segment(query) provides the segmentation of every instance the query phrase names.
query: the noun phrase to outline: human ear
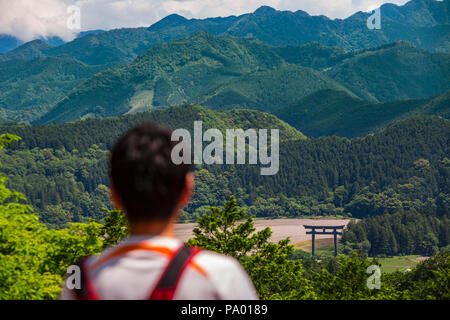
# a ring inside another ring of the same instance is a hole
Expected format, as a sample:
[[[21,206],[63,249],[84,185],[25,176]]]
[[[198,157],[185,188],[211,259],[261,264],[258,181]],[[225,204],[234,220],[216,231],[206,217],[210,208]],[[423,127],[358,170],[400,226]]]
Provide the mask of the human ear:
[[[186,174],[185,186],[181,194],[179,201],[179,208],[182,208],[186,206],[189,202],[192,196],[194,188],[194,175],[191,171],[190,173]]]
[[[116,192],[114,187],[111,183],[110,194],[112,203],[115,208],[121,210],[123,209],[123,204],[121,199],[117,192]]]

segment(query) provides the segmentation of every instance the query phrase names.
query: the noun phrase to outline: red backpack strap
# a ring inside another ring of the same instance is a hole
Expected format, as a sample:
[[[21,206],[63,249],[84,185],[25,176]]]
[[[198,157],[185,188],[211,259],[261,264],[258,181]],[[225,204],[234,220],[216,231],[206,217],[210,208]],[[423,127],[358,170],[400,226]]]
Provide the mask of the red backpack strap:
[[[87,257],[83,259],[77,264],[79,266],[81,274],[81,288],[79,289],[75,289],[75,292],[78,300],[99,300],[99,297],[93,283],[88,274],[87,269],[87,263],[88,257]]]
[[[150,295],[148,299],[151,300],[172,300],[174,296],[179,282],[183,274],[190,262],[194,257],[198,253],[202,250],[198,249],[200,248],[183,246],[176,251],[173,255],[166,268],[162,274],[155,288]]]

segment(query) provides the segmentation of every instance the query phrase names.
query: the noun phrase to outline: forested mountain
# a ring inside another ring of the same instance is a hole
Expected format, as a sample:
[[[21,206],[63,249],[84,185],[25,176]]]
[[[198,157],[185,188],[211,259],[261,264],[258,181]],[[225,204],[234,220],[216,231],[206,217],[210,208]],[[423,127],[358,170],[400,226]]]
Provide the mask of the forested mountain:
[[[427,115],[438,115],[448,119],[450,115],[450,90],[439,96],[428,99],[413,99],[379,103],[370,102],[354,97],[343,91],[327,90],[320,90],[274,112],[280,118],[293,126],[308,136],[312,137],[335,135],[343,137],[350,137],[363,136],[367,134],[384,128],[392,124],[396,121],[412,115],[422,114]]]
[[[256,168],[240,166],[233,168],[236,172],[228,182],[230,186],[250,185],[246,188],[250,199],[260,204],[265,203],[273,209],[267,210],[268,214],[276,212],[277,199],[281,190],[288,197],[303,199],[311,197],[340,208],[356,217],[362,217],[395,211],[399,209],[415,209],[422,212],[432,211],[441,205],[447,206],[449,179],[448,155],[449,151],[450,121],[441,118],[420,116],[401,121],[381,132],[360,138],[348,139],[336,137],[323,137],[301,141],[289,141],[280,146],[280,169],[276,176],[265,177],[257,176]],[[337,212],[331,206],[323,211]],[[248,183],[247,175],[252,175],[251,184]],[[221,168],[211,167],[213,173]],[[296,212],[293,206],[288,212]]]
[[[44,41],[38,39],[26,43],[15,49],[7,53],[0,56],[0,61],[6,61],[18,59],[27,60],[31,60],[44,55],[43,53],[52,48],[52,47],[45,43]]]
[[[70,151],[74,149],[85,152],[94,144],[103,150],[110,149],[117,138],[129,128],[145,120],[150,120],[167,125],[173,128],[185,128],[192,131],[194,121],[203,121],[203,128],[216,128],[222,131],[235,127],[244,129],[253,128],[280,128],[280,141],[303,139],[307,138],[302,133],[272,115],[252,110],[236,110],[216,111],[205,107],[194,105],[183,105],[155,111],[101,119],[87,119],[70,123],[41,125],[32,125],[21,123],[6,123],[0,124],[0,131],[13,133],[21,137],[21,142],[15,148],[20,149],[47,148],[64,148]]]
[[[450,121],[436,117],[417,117],[402,121],[381,132],[361,138],[350,139],[334,137],[324,137],[304,140],[303,135],[270,115],[256,111],[234,110],[219,112],[196,106],[182,106],[163,110],[105,119],[88,119],[72,123],[45,125],[3,124],[0,132],[11,132],[24,138],[13,150],[3,152],[0,157],[1,171],[10,177],[10,186],[25,193],[47,223],[56,225],[90,216],[101,217],[101,207],[108,205],[106,166],[107,151],[115,139],[130,126],[144,119],[152,119],[161,123],[168,123],[174,127],[191,129],[194,120],[205,120],[204,128],[212,127],[222,129],[236,126],[246,128],[274,128],[282,126],[280,152],[280,170],[275,176],[261,176],[259,166],[243,165],[199,165],[194,199],[185,212],[182,219],[192,219],[206,211],[208,206],[217,204],[234,194],[241,203],[249,207],[249,213],[259,216],[287,216],[338,215],[362,217],[405,209],[432,213],[449,201],[448,189],[450,173],[448,156],[449,152]]]
[[[2,60],[3,54],[15,49],[23,44],[25,42],[13,36],[5,34],[0,34],[0,60]],[[56,46],[64,44],[64,40],[56,36],[51,36],[53,37],[44,38],[40,38],[40,41],[41,40],[50,46]]]
[[[54,105],[82,82],[98,72],[115,66],[122,65],[131,60],[139,54],[145,52],[150,46],[145,36],[149,33],[145,28],[140,29],[118,29],[102,39],[102,32],[98,31],[91,32],[64,45],[55,47],[49,45],[41,39],[28,42],[4,55],[0,55],[0,76],[4,82],[0,84],[0,119],[18,121],[32,121],[40,117],[47,112],[50,107]],[[133,32],[133,36],[131,38],[129,32]]]
[[[378,216],[364,219],[357,223],[350,223],[343,235],[341,242],[345,249],[361,249],[371,256],[382,255],[398,255],[421,254],[427,256],[435,255],[439,250],[439,248],[448,247],[450,243],[450,221],[448,216],[449,212],[444,210],[435,215],[425,215],[415,212],[411,212],[399,211],[393,214],[385,214]]]
[[[21,41],[15,37],[5,34],[0,34],[0,54],[5,53],[16,48],[17,47],[23,42]]]
[[[369,14],[359,12],[344,20],[313,17],[304,12],[279,11],[264,6],[253,13],[234,17],[189,20],[177,15],[171,15],[148,28],[130,28],[88,32],[70,42],[57,46],[42,40],[31,41],[0,56],[0,120],[32,121],[42,124],[6,123],[0,125],[0,132],[20,135],[23,139],[16,147],[0,153],[0,171],[11,177],[9,186],[25,193],[44,221],[50,226],[58,227],[72,221],[82,221],[89,217],[102,218],[102,208],[109,206],[107,167],[108,151],[117,137],[127,129],[145,119],[191,130],[195,120],[203,120],[205,128],[281,128],[280,171],[274,176],[261,176],[258,166],[197,166],[197,193],[181,218],[193,221],[211,206],[220,204],[232,194],[255,215],[262,217],[332,215],[366,217],[405,210],[435,215],[448,207],[449,163],[448,157],[450,77],[450,55],[448,51],[448,1],[414,0],[402,6],[382,5],[382,30],[368,30],[365,23]],[[445,118],[419,116],[396,122],[414,115],[437,115]],[[368,239],[368,235],[355,240],[358,245]]]
[[[450,91],[447,91],[447,92],[439,96],[432,99],[423,106],[421,111],[425,114],[434,114],[439,115],[446,118],[450,118],[450,112],[449,108],[450,102]]]
[[[47,111],[52,105],[75,87],[102,69],[102,66],[89,66],[77,60],[64,58],[48,57],[40,57],[33,60],[29,60],[17,59],[8,61],[0,62],[0,118],[4,119],[20,121],[30,121],[38,117]]]
[[[351,96],[373,102],[387,102],[415,98],[427,98],[441,94],[450,89],[450,54],[431,53],[420,48],[425,47],[429,50],[448,45],[448,1],[414,0],[402,6],[382,5],[383,26],[381,30],[368,30],[365,21],[368,15],[360,12],[344,20],[331,20],[323,16],[311,16],[304,12],[278,11],[268,7],[262,7],[253,13],[223,18],[187,19],[173,14],[147,28],[126,28],[107,31],[97,30],[85,32],[72,41],[58,46],[51,46],[51,39],[34,40],[0,56],[0,73],[4,73],[7,81],[0,90],[0,120],[33,121],[44,123],[72,121],[88,117],[103,117],[167,107],[184,103],[196,103],[219,109],[250,108],[274,113],[277,108],[285,108],[315,91],[327,89],[345,91]],[[3,66],[21,64],[25,71],[29,62],[16,60],[35,60],[34,64],[42,63],[42,75],[24,74],[20,79]],[[47,91],[47,79],[44,74],[59,80],[55,92]],[[60,69],[71,70],[74,64],[80,64],[81,73],[71,74]],[[216,37],[212,35],[231,35],[247,38]],[[397,39],[408,40],[416,45],[403,41],[384,44]],[[101,70],[105,72],[90,78],[93,74]],[[10,99],[20,91],[20,98]],[[63,61],[67,62],[66,67],[59,66]]]
[[[144,120],[151,120],[169,125],[174,128],[186,128],[192,132],[194,121],[202,120],[204,129],[215,128],[224,131],[229,128],[276,128],[280,130],[280,142],[306,139],[302,134],[274,116],[256,111],[244,110],[215,111],[199,106],[180,106],[164,110],[106,119],[91,119],[60,125],[46,125],[2,124],[0,132],[13,132],[23,138],[17,147],[0,155],[0,171],[11,177],[11,184],[26,193],[28,198],[38,209],[43,220],[53,226],[58,226],[71,221],[80,221],[84,215],[100,218],[103,214],[102,207],[109,207],[107,170],[107,161],[108,151],[118,136],[132,126]],[[208,181],[198,185],[210,184],[213,178],[208,174]],[[201,197],[208,197],[211,195],[205,194]]]
[[[173,36],[185,36],[200,30],[204,30],[215,35],[226,34],[242,37],[253,37],[276,46],[307,43],[312,41],[316,41],[328,46],[338,46],[350,49],[358,49],[376,46],[398,40],[407,40],[432,51],[437,50],[449,53],[449,16],[450,12],[448,0],[440,2],[432,0],[413,0],[402,6],[391,4],[383,4],[380,9],[382,26],[380,30],[368,30],[366,24],[367,19],[372,13],[358,12],[345,19],[330,19],[324,16],[312,16],[301,10],[295,12],[287,11],[280,11],[264,6],[252,13],[236,17],[200,19],[186,19],[178,15],[171,15],[151,26],[148,30],[160,33],[166,40],[173,40]]]
[[[338,65],[326,67],[325,74],[297,65],[290,65],[278,54],[280,48],[276,49],[256,40],[227,37],[215,37],[205,32],[198,32],[193,36],[168,43],[157,44],[124,68],[106,70],[88,80],[61,101],[47,114],[38,121],[42,123],[74,121],[86,117],[104,117],[192,102],[219,109],[242,107],[268,111],[274,113],[277,109],[291,104],[303,97],[316,91],[326,89],[341,90],[364,99],[374,101],[384,101],[399,98],[428,97],[450,90],[450,54],[432,54],[406,43],[401,42],[347,55],[345,59],[334,59],[334,49],[325,52]],[[291,46],[288,55],[291,61],[295,61],[295,55]],[[317,51],[317,46],[307,46],[310,50]],[[298,50],[305,52],[305,46],[300,46]]]
[[[415,98],[422,98],[437,95],[450,89],[450,55],[444,54],[431,54],[424,50],[417,48],[406,42],[399,42],[358,52],[348,52],[335,48],[328,48],[314,43],[297,47],[292,46],[274,48],[279,54],[290,62],[297,63],[306,67],[314,67],[336,81],[335,86],[328,78],[319,77],[317,73],[313,73],[309,70],[290,65],[286,65],[276,71],[253,73],[221,86],[196,102],[215,108],[244,107],[263,110],[277,114],[279,108],[287,107],[296,100],[326,87],[346,91],[348,95],[373,102],[379,101],[383,102]],[[327,103],[326,97],[315,101],[321,104]],[[343,108],[349,107],[342,104]],[[340,110],[344,114],[344,109]]]
[[[287,11],[280,11],[264,6],[251,13],[236,16],[201,19],[188,19],[176,14],[169,15],[148,28],[136,28],[116,29],[108,31],[96,30],[82,32],[74,41],[64,44],[59,38],[41,39],[52,45],[61,45],[61,48],[42,52],[49,55],[61,55],[79,59],[82,51],[87,51],[83,63],[102,64],[107,62],[129,60],[149,49],[155,42],[170,41],[191,35],[202,30],[217,36],[225,34],[243,37],[255,37],[274,46],[300,44],[316,41],[328,46],[338,46],[350,49],[358,49],[376,46],[398,40],[406,40],[432,51],[449,52],[450,33],[449,18],[449,1],[421,0],[413,0],[403,5],[385,4],[380,7],[382,28],[378,30],[367,30],[366,22],[371,13],[358,12],[345,19],[330,19],[324,16],[312,16],[301,10],[295,12]],[[0,38],[0,53],[16,48],[22,41],[3,34]]]
[[[54,56],[74,58],[88,64],[94,65],[115,64],[124,64],[131,61],[140,54],[145,52],[155,43],[159,41],[158,36],[149,32],[144,28],[122,28],[104,32],[93,32],[60,46],[53,48],[45,54]]]
[[[88,116],[102,117],[119,115],[139,108],[149,109],[185,103],[189,99],[200,95],[220,85],[245,74],[259,70],[267,70],[281,66],[283,61],[269,46],[258,41],[229,37],[214,37],[204,32],[199,32],[193,36],[172,42],[157,44],[146,53],[140,56],[130,64],[120,69],[109,69],[95,76],[81,85],[40,120],[40,122],[63,122],[76,120]]]
[[[350,50],[340,47],[326,46],[317,42],[312,42],[302,45],[293,45],[274,47],[274,49],[280,57],[282,57],[286,62],[312,68],[320,71],[337,64],[347,58],[351,58],[358,53],[358,51]]]
[[[403,41],[393,43],[371,49],[364,50],[353,57],[327,69],[325,73],[338,82],[345,85],[361,98],[382,102],[412,98],[422,98],[440,94],[450,89],[450,55],[439,53],[433,54]]]
[[[145,52],[154,44],[161,41],[159,35],[151,32],[144,28],[122,28],[103,32],[99,30],[87,32],[71,41],[58,46],[52,46],[48,44],[43,39],[39,39],[28,42],[6,53],[0,55],[0,61],[15,59],[18,57],[25,59],[32,59],[38,56],[47,56],[71,58],[79,60],[87,64],[96,65],[122,65],[132,61],[137,56]]]
[[[351,96],[355,96],[352,92],[337,82],[317,71],[297,65],[283,64],[280,68],[249,73],[219,86],[213,90],[206,93],[199,97],[187,100],[194,102],[216,109],[245,108],[255,109],[273,113],[280,108],[290,104],[299,99],[319,90],[329,89],[332,90],[341,90]]]

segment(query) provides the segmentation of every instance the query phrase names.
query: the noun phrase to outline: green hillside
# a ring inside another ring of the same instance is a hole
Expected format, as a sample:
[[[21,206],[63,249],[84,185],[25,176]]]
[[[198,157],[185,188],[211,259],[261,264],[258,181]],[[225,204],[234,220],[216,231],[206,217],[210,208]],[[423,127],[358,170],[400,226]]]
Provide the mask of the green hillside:
[[[307,12],[300,10],[294,12],[288,11],[279,11],[267,6],[261,7],[254,12],[236,17],[197,19],[186,19],[177,15],[171,15],[152,25],[149,30],[160,34],[166,39],[173,40],[174,36],[182,37],[193,33],[199,30],[204,30],[215,35],[225,34],[242,37],[254,37],[275,46],[297,45],[315,41],[327,46],[337,46],[352,50],[377,46],[398,40],[406,40],[431,51],[449,52],[449,14],[450,10],[448,1],[422,0],[412,0],[401,6],[390,4],[383,4],[380,9],[382,18],[382,28],[378,30],[368,30],[366,24],[367,19],[373,13],[367,12],[358,12],[345,19],[330,19],[324,16],[311,16]]]
[[[432,99],[427,103],[420,110],[420,112],[424,114],[433,114],[441,116],[446,118],[450,118],[450,91],[448,91],[443,94],[439,96]]]
[[[139,57],[129,65],[120,69],[109,69],[95,76],[81,85],[65,99],[57,104],[51,111],[42,118],[39,122],[61,122],[77,120],[87,116],[105,117],[119,115],[127,112],[134,107],[133,102],[138,101],[137,106],[144,106],[148,109],[163,107],[185,103],[190,99],[210,90],[221,84],[253,71],[261,69],[270,69],[283,63],[282,59],[272,51],[270,47],[258,41],[227,37],[214,37],[204,32],[200,32],[191,37],[168,43],[162,43],[154,46],[145,54]]]
[[[316,91],[326,89],[340,90],[368,101],[389,101],[437,95],[450,89],[450,54],[432,54],[406,43],[401,42],[353,53],[337,53],[336,49],[319,47],[315,45],[297,47],[300,53],[311,49],[311,58],[317,50],[324,53],[321,62],[297,59],[294,46],[282,54],[289,60],[316,67],[337,64],[323,69],[325,75],[311,69],[287,63],[278,53],[283,52],[280,48],[275,49],[256,40],[227,37],[215,37],[204,32],[199,32],[193,36],[175,41],[156,45],[125,67],[107,70],[93,77],[81,85],[38,121],[42,123],[74,121],[86,117],[103,117],[148,110],[186,103],[197,103],[215,108],[251,108],[272,112],[281,107],[285,107]]]
[[[90,65],[105,65],[124,64],[131,61],[137,56],[147,51],[154,43],[158,42],[158,36],[144,28],[123,28],[97,33],[91,33],[59,46],[50,46],[42,40],[34,40],[26,43],[9,52],[0,55],[0,61],[13,60],[18,58],[30,60],[40,56],[48,56],[69,58],[76,59]]]
[[[0,62],[0,109],[1,117],[9,120],[28,121],[35,119],[47,111],[57,101],[82,82],[101,70],[101,67],[90,66],[76,60],[63,58],[45,57],[41,57],[33,60],[25,60],[19,59],[2,62]]]
[[[99,119],[89,119],[61,124],[33,125],[21,123],[0,123],[0,132],[11,132],[23,138],[18,148],[64,148],[70,151],[74,149],[85,152],[93,143],[102,149],[109,149],[120,134],[129,128],[143,121],[148,120],[164,124],[172,128],[184,128],[192,131],[194,121],[203,120],[203,129],[214,128],[223,131],[230,128],[276,128],[280,129],[280,141],[305,139],[304,135],[286,123],[269,114],[252,110],[228,110],[220,111],[197,105],[180,105],[161,110],[157,110],[150,112],[145,112],[129,115]],[[70,139],[76,135],[77,139]]]
[[[14,49],[19,46],[22,42],[21,40],[13,36],[8,35],[4,34],[0,34],[0,54],[3,53],[5,53],[9,51]]]
[[[38,57],[45,55],[46,51],[51,49],[52,47],[48,45],[48,44],[41,40],[37,39],[26,43],[13,50],[10,51],[4,54],[0,54],[0,61],[5,61],[18,59],[31,60]]]
[[[382,102],[412,98],[422,98],[440,94],[450,89],[450,55],[439,53],[434,54],[402,41],[364,51],[326,70],[326,74],[338,82],[346,86],[356,94],[363,99]]]
[[[329,28],[331,24],[349,37],[359,34],[343,31],[357,29],[356,23],[366,15],[358,13],[344,20],[330,20],[325,17],[312,17],[304,12],[277,11],[263,6],[254,13],[237,17],[202,19],[187,19],[173,14],[148,28],[126,28],[88,34],[60,46],[52,47],[40,40],[31,41],[14,50],[0,56],[1,83],[0,88],[0,121],[29,121],[37,123],[67,122],[86,118],[115,116],[165,108],[186,103],[195,103],[218,109],[249,108],[276,114],[309,135],[337,134],[350,137],[365,134],[384,127],[407,115],[414,114],[447,115],[446,100],[435,100],[425,107],[421,101],[450,90],[450,54],[432,53],[404,41],[400,41],[362,50],[349,50],[350,38],[341,37],[339,41],[330,43],[323,39],[303,38],[302,34],[288,34],[301,25],[310,31]],[[447,5],[415,0],[403,6],[383,5],[386,15],[387,31],[391,22],[416,28],[438,28],[447,22]],[[272,44],[290,44],[283,47],[273,47],[251,37],[241,38],[226,36],[216,37],[202,30],[186,38],[182,37],[203,29],[215,34],[237,34],[257,27],[267,29],[265,34],[255,37]],[[268,34],[276,31],[284,27],[280,36],[290,40],[273,42]],[[349,97],[331,97],[322,90],[345,91]],[[365,108],[357,108],[359,99],[367,102]],[[315,24],[319,21],[325,24],[320,28]],[[304,39],[294,42],[294,36]],[[329,48],[322,43],[334,45]],[[302,112],[309,109],[308,116]]]
[[[75,75],[72,81],[64,80],[64,86],[57,82],[54,90],[46,90],[47,80],[26,75],[22,78],[9,77],[6,89],[0,88],[0,95],[7,100],[0,102],[5,110],[0,110],[0,120],[51,122],[73,121],[87,117],[103,117],[151,110],[186,103],[198,103],[216,108],[253,108],[272,112],[279,107],[285,107],[318,90],[328,89],[345,91],[363,100],[374,102],[388,102],[416,98],[427,98],[438,95],[450,89],[450,56],[441,52],[449,52],[450,35],[448,1],[414,0],[402,6],[386,4],[381,7],[383,26],[381,30],[368,30],[366,24],[369,13],[359,12],[343,20],[310,15],[303,11],[278,11],[266,6],[260,8],[253,13],[222,18],[187,19],[178,15],[171,15],[146,28],[124,28],[101,32],[91,32],[59,46],[50,46],[51,41],[34,40],[0,56],[0,62],[14,65],[16,60],[32,60],[47,57],[72,59],[105,71],[82,84],[86,77]],[[42,62],[48,74],[54,72],[52,64],[46,64],[44,60],[36,60]],[[66,74],[56,71],[54,79],[66,78]],[[323,74],[316,73],[296,66],[312,68]],[[22,90],[20,96],[14,89]],[[50,106],[53,110],[45,115]]]
[[[311,42],[303,45],[291,45],[278,47],[274,47],[274,50],[285,60],[289,63],[297,64],[319,70],[333,66],[340,62],[346,58],[351,57],[357,52],[348,50],[342,47],[331,47],[325,46],[317,42]]]
[[[242,205],[248,206],[248,212],[260,217],[272,217],[327,216],[332,215],[362,217],[405,209],[433,213],[448,201],[448,138],[450,134],[450,121],[436,117],[417,117],[400,122],[381,132],[361,138],[350,139],[335,137],[306,138],[296,130],[268,114],[256,111],[242,110],[214,111],[200,106],[181,106],[146,113],[102,119],[88,119],[71,123],[45,125],[1,124],[0,132],[11,132],[24,138],[15,149],[0,153],[0,170],[10,177],[9,186],[25,193],[44,221],[51,225],[59,226],[70,221],[79,221],[91,216],[99,218],[104,214],[101,208],[109,205],[107,170],[107,157],[113,141],[128,128],[145,119],[152,119],[160,123],[166,123],[176,128],[186,128],[191,130],[194,120],[204,120],[204,128],[281,128],[280,169],[275,176],[260,176],[260,166],[242,165],[203,165],[197,167],[196,193],[193,200],[183,215],[183,219],[190,220],[205,212],[210,205],[218,205],[232,194],[236,195]]]
[[[116,63],[123,64],[131,61],[139,55],[145,53],[154,43],[158,42],[158,37],[144,28],[122,28],[104,32],[96,33],[92,33],[80,38],[74,40],[65,44],[51,49],[47,54],[60,57],[71,57],[91,65],[100,65]]]
[[[319,90],[328,89],[341,90],[347,92],[347,94],[354,96],[350,91],[338,83],[317,71],[296,65],[286,64],[274,70],[268,70],[250,73],[223,85],[201,97],[194,99],[194,101],[212,108],[250,108],[269,112],[273,112],[279,108],[290,104],[303,97]]]
[[[421,0],[412,0],[401,6],[385,4],[380,7],[383,25],[380,30],[367,30],[366,22],[371,13],[367,12],[358,12],[345,19],[330,19],[324,16],[312,16],[303,11],[278,11],[265,5],[252,13],[235,16],[200,19],[187,19],[176,14],[169,15],[148,28],[124,28],[101,32],[93,30],[74,40],[52,49],[44,48],[40,53],[44,55],[72,57],[89,64],[102,64],[114,62],[130,62],[133,58],[149,49],[156,42],[171,41],[191,35],[201,30],[216,35],[231,35],[241,37],[253,37],[272,45],[279,46],[303,44],[314,41],[329,46],[338,46],[351,50],[373,47],[399,40],[406,40],[431,51],[450,52],[449,23],[449,1]],[[16,46],[22,42],[12,37],[0,35],[0,53]],[[22,52],[23,57],[31,57],[30,52]],[[8,51],[0,60],[10,58]],[[55,45],[57,41],[46,41]]]
[[[293,140],[304,140],[305,136],[287,124],[269,114],[251,110],[239,110],[215,111],[205,107],[190,105],[184,105],[161,110],[118,117],[101,119],[88,119],[71,123],[46,125],[10,124],[0,124],[0,132],[14,133],[24,138],[12,153],[7,152],[0,154],[0,171],[10,176],[10,184],[26,193],[28,198],[38,209],[43,220],[51,225],[56,226],[72,221],[79,221],[84,216],[94,216],[99,217],[103,214],[102,207],[109,207],[108,182],[106,171],[108,151],[118,136],[134,125],[145,120],[150,120],[177,128],[189,129],[192,133],[194,121],[201,120],[203,129],[215,128],[220,130],[225,134],[226,129],[240,128],[245,129],[279,129],[281,143]],[[204,178],[200,178],[199,186],[216,189],[211,184],[214,179],[209,173]],[[210,201],[208,193],[198,196],[200,203]],[[199,208],[198,202],[193,208]]]
[[[363,136],[367,134],[384,128],[392,124],[397,120],[413,115],[421,114],[438,115],[448,118],[450,110],[450,96],[448,92],[431,99],[412,99],[381,103],[372,103],[353,97],[342,91],[326,90],[322,90],[314,93],[274,112],[280,118],[293,126],[308,136],[314,136],[312,137],[334,135],[348,137]]]

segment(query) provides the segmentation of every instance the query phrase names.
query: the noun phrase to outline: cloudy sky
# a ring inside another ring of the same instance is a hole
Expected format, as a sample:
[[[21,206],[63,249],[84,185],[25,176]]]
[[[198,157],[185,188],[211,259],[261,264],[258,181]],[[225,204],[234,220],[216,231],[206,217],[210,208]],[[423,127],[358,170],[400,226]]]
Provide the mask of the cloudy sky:
[[[114,28],[148,26],[171,13],[176,13],[189,18],[199,18],[236,15],[252,12],[262,5],[267,5],[280,10],[303,10],[312,15],[325,15],[331,18],[345,18],[358,11],[370,11],[387,2],[402,5],[409,0],[0,0],[0,34],[8,34],[13,35],[25,41],[31,40],[40,36],[58,36],[66,40],[70,40],[80,31],[99,29],[109,30]],[[81,19],[77,19],[77,8],[79,9]],[[79,30],[76,22],[79,21]]]

